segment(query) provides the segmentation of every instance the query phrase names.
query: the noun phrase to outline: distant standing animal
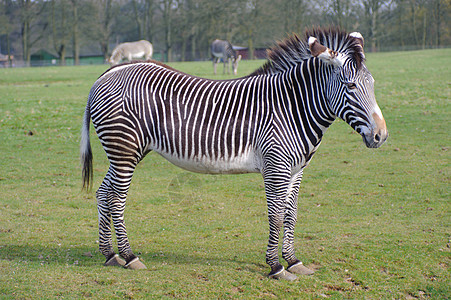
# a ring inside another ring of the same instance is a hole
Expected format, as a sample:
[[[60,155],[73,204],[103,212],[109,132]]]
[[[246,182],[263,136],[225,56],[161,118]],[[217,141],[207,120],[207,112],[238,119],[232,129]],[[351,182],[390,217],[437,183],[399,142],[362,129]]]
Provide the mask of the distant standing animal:
[[[216,74],[216,70],[217,62],[218,64],[222,58],[224,65],[223,73],[225,74],[226,70],[226,64],[227,66],[227,74],[230,74],[230,64],[232,64],[233,72],[236,76],[237,74],[238,64],[241,59],[241,55],[237,55],[236,51],[233,48],[230,42],[222,40],[217,39],[212,42],[211,49],[212,56],[214,69],[214,74]]]
[[[326,130],[337,117],[342,119],[361,135],[368,148],[379,148],[388,137],[385,121],[375,99],[373,78],[364,63],[363,38],[359,33],[347,33],[334,29],[316,29],[306,33],[304,40],[294,35],[281,42],[268,52],[268,60],[262,67],[246,77],[230,80],[210,80],[189,75],[153,61],[125,64],[111,68],[99,77],[90,91],[84,116],[80,149],[84,187],[89,187],[92,181],[92,154],[89,135],[90,119],[110,162],[109,169],[96,194],[99,220],[99,248],[106,258],[105,265],[120,265],[132,269],[141,269],[146,267],[131,250],[124,221],[126,199],[135,167],[151,150],[155,151],[177,166],[191,171],[210,174],[260,172],[263,177],[268,209],[269,233],[266,261],[271,269],[268,277],[293,281],[297,274],[313,274],[294,254],[294,230],[297,218],[298,193],[303,172],[318,148]],[[279,234],[283,227],[282,257],[288,264],[287,270],[278,260]],[[120,257],[114,253],[111,230],[111,219],[115,229]]]
[[[119,64],[123,59],[127,59],[128,61],[132,61],[132,59],[136,59],[143,58],[147,60],[151,59],[153,54],[153,47],[151,43],[145,40],[141,40],[136,42],[128,42],[120,44],[115,47],[109,60],[109,63],[113,66]]]

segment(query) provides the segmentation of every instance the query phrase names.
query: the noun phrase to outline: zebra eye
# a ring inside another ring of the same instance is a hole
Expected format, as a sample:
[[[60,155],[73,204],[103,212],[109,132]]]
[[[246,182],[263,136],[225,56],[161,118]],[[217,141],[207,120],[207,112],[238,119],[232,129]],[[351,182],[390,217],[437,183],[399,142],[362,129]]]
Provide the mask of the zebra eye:
[[[357,88],[356,84],[352,82],[349,82],[347,83],[346,84],[349,89],[356,89]]]

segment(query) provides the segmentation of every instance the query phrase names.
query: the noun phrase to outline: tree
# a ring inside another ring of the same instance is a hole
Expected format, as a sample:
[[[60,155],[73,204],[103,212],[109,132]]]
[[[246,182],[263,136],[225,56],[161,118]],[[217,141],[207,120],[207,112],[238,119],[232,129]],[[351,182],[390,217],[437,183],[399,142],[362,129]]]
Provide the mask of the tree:
[[[393,48],[397,49],[423,47],[436,47],[451,44],[451,0],[327,0],[325,4],[309,0],[282,0],[278,1],[266,0],[192,0],[0,0],[0,40],[3,52],[16,53],[16,57],[22,55],[25,62],[29,66],[32,49],[39,47],[57,52],[63,64],[67,53],[72,51],[75,65],[79,63],[80,51],[96,52],[99,48],[106,60],[109,54],[109,48],[112,43],[130,41],[143,38],[152,42],[156,51],[163,50],[166,54],[163,59],[209,59],[210,44],[216,38],[229,40],[235,45],[248,46],[251,57],[255,48],[265,47],[293,32],[301,33],[305,27],[335,24],[349,31],[359,30],[363,34],[371,50]]]
[[[8,62],[8,66],[12,67],[12,62],[11,57],[12,59],[11,50],[11,43],[10,36],[13,30],[12,20],[13,4],[11,0],[4,0],[0,2],[0,35],[4,35],[6,38],[6,50]]]
[[[331,15],[334,24],[339,26],[339,27],[344,29],[348,28],[348,25],[351,18],[351,8],[352,8],[350,0],[331,0],[330,4],[329,2]]]
[[[92,6],[95,10],[96,15],[95,20],[91,29],[92,33],[91,37],[99,42],[100,48],[105,60],[109,59],[108,58],[109,50],[109,45],[110,39],[112,35],[112,26],[114,18],[116,14],[113,10],[113,0],[90,0]]]
[[[152,42],[153,36],[153,22],[154,4],[154,0],[132,0],[133,10],[137,27],[138,34],[141,39],[146,39]]]
[[[27,66],[30,66],[31,56],[31,49],[39,40],[43,38],[45,30],[49,23],[42,18],[41,19],[43,10],[46,6],[45,2],[28,0],[18,0],[19,12],[19,16],[21,27],[21,34],[23,55],[23,59],[26,63]]]
[[[379,21],[379,11],[383,2],[382,0],[363,0],[363,6],[365,10],[365,14],[369,29],[370,29],[369,35],[370,34],[369,38],[371,51],[375,52],[377,49],[377,42]]]
[[[79,41],[80,41],[79,30],[79,23],[78,8],[78,4],[81,2],[78,0],[70,0],[72,8],[72,50],[74,62],[74,65],[79,65],[80,46]]]
[[[285,0],[282,5],[284,12],[285,18],[283,18],[284,26],[284,32],[300,32],[303,30],[303,26],[306,24],[305,19],[305,9],[304,0]]]
[[[173,16],[178,6],[178,2],[175,0],[161,0],[159,7],[162,13],[163,23],[164,36],[165,52],[167,61],[172,61],[173,39]]]
[[[60,65],[65,65],[65,59],[70,28],[69,27],[67,16],[67,2],[63,0],[59,0],[57,4],[55,0],[51,0],[51,13],[52,35],[53,45],[56,52],[60,60]]]
[[[247,3],[242,16],[243,18],[241,23],[243,26],[241,27],[245,33],[247,40],[248,51],[250,59],[254,59],[254,51],[255,47],[254,46],[256,37],[257,23],[260,13],[262,0],[251,0],[247,2]]]

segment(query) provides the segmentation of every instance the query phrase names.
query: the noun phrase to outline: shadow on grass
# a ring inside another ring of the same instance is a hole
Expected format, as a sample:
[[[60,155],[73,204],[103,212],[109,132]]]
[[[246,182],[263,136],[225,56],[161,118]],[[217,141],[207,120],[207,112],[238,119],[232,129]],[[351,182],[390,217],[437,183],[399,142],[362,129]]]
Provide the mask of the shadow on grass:
[[[51,264],[66,266],[70,265],[80,267],[102,267],[105,259],[103,255],[96,249],[88,246],[70,247],[56,246],[47,247],[32,245],[2,245],[0,248],[0,260],[9,261],[19,263],[26,263],[40,265]],[[242,270],[264,276],[268,270],[267,266],[261,263],[256,263],[243,261],[236,258],[226,258],[217,256],[210,253],[200,253],[189,254],[166,252],[156,252],[138,255],[150,270],[156,271],[159,266],[166,265],[205,266],[227,267],[231,269]]]

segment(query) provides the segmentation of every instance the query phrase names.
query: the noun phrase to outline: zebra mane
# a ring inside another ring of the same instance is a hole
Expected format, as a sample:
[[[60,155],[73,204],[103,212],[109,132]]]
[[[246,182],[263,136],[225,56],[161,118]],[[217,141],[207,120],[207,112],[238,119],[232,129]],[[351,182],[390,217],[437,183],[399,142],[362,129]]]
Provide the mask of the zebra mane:
[[[313,57],[308,44],[309,37],[316,37],[321,44],[330,49],[348,56],[354,62],[358,69],[360,69],[365,59],[362,47],[358,39],[339,29],[334,27],[326,29],[317,28],[310,30],[306,30],[304,39],[301,39],[297,34],[293,34],[284,40],[277,42],[275,46],[267,50],[268,61],[261,67],[248,76],[252,76],[266,74],[273,74],[285,71]]]

